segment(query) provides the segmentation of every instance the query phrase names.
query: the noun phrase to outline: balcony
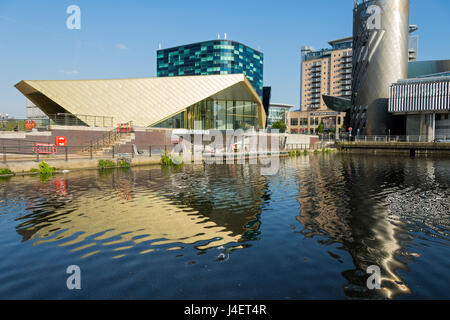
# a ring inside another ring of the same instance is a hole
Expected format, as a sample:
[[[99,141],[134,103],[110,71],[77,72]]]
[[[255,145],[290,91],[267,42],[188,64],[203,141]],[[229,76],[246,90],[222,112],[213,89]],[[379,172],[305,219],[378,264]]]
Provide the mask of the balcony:
[[[352,57],[344,57],[342,60],[343,63],[352,63],[352,59],[353,61]]]
[[[353,64],[351,63],[344,63],[342,66],[343,69],[351,69],[353,66]]]

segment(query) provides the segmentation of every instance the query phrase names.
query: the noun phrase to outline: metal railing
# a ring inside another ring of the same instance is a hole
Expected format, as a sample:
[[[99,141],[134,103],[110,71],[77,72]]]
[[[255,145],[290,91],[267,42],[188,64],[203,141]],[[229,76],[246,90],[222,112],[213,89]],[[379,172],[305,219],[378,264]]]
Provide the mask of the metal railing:
[[[88,150],[87,148],[93,148],[94,151],[101,150],[101,149],[109,147],[113,145],[121,139],[122,137],[131,135],[132,129],[132,123],[131,121],[124,124],[123,123],[123,127],[117,127],[112,130],[111,130],[102,136],[97,138],[94,140],[90,141],[90,145],[85,149]],[[125,130],[121,128],[129,128]]]
[[[113,117],[85,115],[79,115],[59,113],[53,115],[49,115],[48,118],[36,119],[0,119],[0,131],[17,132],[29,132],[33,129],[42,130],[46,129],[50,125],[73,126],[109,127],[114,127]],[[32,124],[27,127],[27,123]]]
[[[17,119],[11,118],[13,119],[0,119],[0,131],[5,132],[31,132],[32,129],[42,130],[47,128],[50,123],[50,119],[35,119],[31,120],[27,119]],[[29,127],[27,126],[27,122],[29,123]]]
[[[75,126],[81,126],[102,127],[110,127],[114,126],[113,117],[102,116],[86,115],[75,114],[61,113],[57,113],[59,114],[49,115],[49,118],[52,124],[56,125]]]
[[[174,149],[174,145],[163,145],[159,144],[138,147],[134,144],[129,144],[118,146],[112,146],[109,150],[102,152],[95,152],[92,146],[66,146],[60,147],[53,144],[42,143],[38,143],[17,145],[0,145],[0,163],[6,164],[13,162],[33,161],[37,162],[49,160],[63,161],[76,160],[89,160],[112,159],[143,157],[149,157],[160,156],[166,152],[172,152]]]
[[[436,136],[434,139],[426,135],[358,135],[352,137],[346,136],[348,137],[342,137],[342,140],[352,141],[359,142],[393,142],[391,143],[400,142],[450,142],[450,136]]]
[[[111,159],[113,160],[138,158],[142,159],[154,157],[159,157],[165,153],[182,152],[175,148],[176,144],[164,144],[142,145],[129,144],[117,146],[113,145],[110,149],[100,152],[95,152],[93,146],[58,146],[40,142],[33,143],[29,143],[20,145],[0,145],[0,163],[4,164],[11,163],[28,162],[32,161],[38,163],[42,161],[59,161],[80,160],[104,160]],[[237,143],[235,148],[228,145],[221,148],[212,147],[207,145],[195,146],[192,144],[183,152],[188,152],[192,157],[195,154],[201,154],[205,156],[225,156],[231,153],[241,155],[255,155],[250,147],[248,143],[242,145]],[[296,143],[284,144],[280,143],[276,149],[272,149],[272,144],[268,145],[262,150],[257,148],[256,154],[278,154],[287,153],[292,150],[319,150],[327,144],[319,143]]]

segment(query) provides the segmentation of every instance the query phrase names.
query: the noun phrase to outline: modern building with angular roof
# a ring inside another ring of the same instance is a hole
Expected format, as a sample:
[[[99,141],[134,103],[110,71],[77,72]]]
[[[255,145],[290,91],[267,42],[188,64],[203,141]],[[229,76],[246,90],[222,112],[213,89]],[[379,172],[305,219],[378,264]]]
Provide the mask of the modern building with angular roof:
[[[24,80],[14,86],[47,115],[68,114],[77,118],[82,122],[86,115],[102,117],[113,117],[113,123],[126,123],[131,121],[134,126],[147,127],[196,129],[201,130],[217,129],[222,130],[244,128],[264,128],[266,116],[261,99],[243,73],[231,75],[217,75],[127,79],[93,80]],[[89,123],[85,123],[86,126],[94,126]]]

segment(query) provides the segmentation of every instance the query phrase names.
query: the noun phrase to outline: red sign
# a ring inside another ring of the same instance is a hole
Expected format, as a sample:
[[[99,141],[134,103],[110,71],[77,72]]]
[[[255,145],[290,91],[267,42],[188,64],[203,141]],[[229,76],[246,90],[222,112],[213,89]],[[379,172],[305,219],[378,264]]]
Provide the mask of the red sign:
[[[352,129],[354,128],[350,127],[349,126],[349,131],[352,132]]]
[[[56,146],[64,147],[67,146],[67,138],[64,136],[57,136],[56,139]]]

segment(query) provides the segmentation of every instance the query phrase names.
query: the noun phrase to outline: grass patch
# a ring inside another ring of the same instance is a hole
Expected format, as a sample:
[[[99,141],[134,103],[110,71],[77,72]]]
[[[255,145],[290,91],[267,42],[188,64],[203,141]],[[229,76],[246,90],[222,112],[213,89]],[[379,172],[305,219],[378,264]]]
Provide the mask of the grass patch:
[[[98,161],[98,168],[102,170],[105,169],[111,168],[115,168],[116,166],[116,165],[113,161],[109,160],[103,160],[103,159]]]
[[[119,160],[117,163],[117,166],[121,168],[130,168],[131,166],[130,162],[124,159],[121,159],[123,160]]]
[[[102,170],[106,169],[119,168],[130,168],[131,166],[131,162],[126,159],[119,159],[118,158],[117,163],[111,160],[103,160],[103,159],[98,161],[98,166],[97,164],[98,169]]]
[[[0,175],[10,175],[14,173],[9,169],[5,168],[3,169],[4,168],[0,169]]]

